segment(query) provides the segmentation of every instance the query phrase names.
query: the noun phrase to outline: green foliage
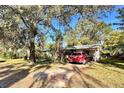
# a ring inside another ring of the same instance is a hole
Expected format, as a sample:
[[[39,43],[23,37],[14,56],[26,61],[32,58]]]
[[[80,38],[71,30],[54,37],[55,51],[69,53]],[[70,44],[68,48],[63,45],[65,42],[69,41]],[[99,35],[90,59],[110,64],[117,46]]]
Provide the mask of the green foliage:
[[[123,43],[124,45],[123,38],[123,32],[121,31],[111,31],[109,34],[109,38],[107,38],[104,44],[105,45],[103,45],[105,50],[103,51],[108,51],[111,56],[123,55],[124,51],[124,49],[123,45],[124,47]]]
[[[99,42],[100,41],[105,41],[108,37],[109,33],[112,31],[111,27],[103,22],[97,22],[96,19],[92,20],[93,21],[86,19],[81,20],[79,21],[75,30],[69,31],[69,34],[67,34],[66,38],[65,38],[69,45],[70,46],[77,45],[90,44],[94,44]]]
[[[30,51],[30,60],[33,62],[35,62],[35,42],[36,37],[40,37],[40,42],[45,42],[44,38],[41,37],[44,36],[48,33],[51,35],[51,31],[53,31],[54,32],[53,39],[55,45],[51,47],[55,50],[53,54],[53,56],[55,55],[57,59],[59,55],[58,53],[62,47],[62,44],[64,37],[63,33],[60,30],[60,29],[55,28],[51,22],[54,19],[52,18],[56,18],[60,22],[58,23],[66,29],[68,28],[71,29],[70,24],[69,26],[71,19],[70,21],[72,15],[74,15],[78,13],[81,15],[81,19],[83,18],[87,19],[89,23],[86,22],[82,23],[83,22],[79,22],[75,32],[73,30],[72,35],[72,37],[70,37],[70,40],[74,42],[73,43],[69,45],[76,44],[88,43],[92,43],[97,39],[96,32],[99,32],[95,29],[97,28],[93,29],[93,28],[95,24],[93,21],[99,16],[110,10],[111,10],[112,6],[68,6],[44,6],[15,6],[7,5],[9,6],[3,5],[5,6],[0,6],[0,13],[1,11],[0,19],[1,23],[0,24],[0,42],[2,42],[6,49],[10,48],[14,48],[14,50],[16,50],[20,48],[28,48]],[[46,31],[39,31],[38,26],[39,25],[45,26],[46,29],[47,27]],[[89,34],[84,35],[83,38],[79,36],[80,31],[88,33]],[[87,28],[91,28],[92,31],[89,33],[87,30]],[[83,28],[86,31],[79,30],[82,29],[82,25],[84,25]],[[92,37],[88,37],[90,36],[92,32],[94,33]],[[39,52],[36,51],[36,55],[37,53],[39,56]],[[71,42],[67,40],[69,43]],[[16,55],[14,52],[14,56]],[[78,40],[83,39],[80,41]],[[90,27],[89,25],[87,24],[90,24]],[[50,33],[48,32],[49,30],[50,32]],[[90,40],[94,39],[93,40],[93,41]],[[66,32],[65,30],[65,32],[64,35]]]
[[[120,23],[114,23],[114,25],[118,25],[119,26],[118,29],[124,30],[124,25],[123,27],[124,23],[124,8],[119,8],[117,11],[118,15],[119,14],[116,18],[120,20]]]

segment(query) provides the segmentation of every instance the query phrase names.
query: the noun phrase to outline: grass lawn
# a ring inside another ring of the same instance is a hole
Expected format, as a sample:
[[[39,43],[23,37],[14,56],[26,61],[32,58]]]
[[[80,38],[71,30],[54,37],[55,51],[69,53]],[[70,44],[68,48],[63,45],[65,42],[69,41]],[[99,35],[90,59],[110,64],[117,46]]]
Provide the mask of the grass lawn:
[[[0,58],[0,62],[5,62],[6,60],[2,58]]]
[[[69,64],[69,63],[65,65],[61,64],[37,64],[33,66],[31,66],[27,65],[27,61],[26,61],[22,59],[8,59],[4,62],[0,62],[0,85],[2,84],[6,87],[18,87],[16,86],[23,87],[30,87],[30,85],[28,86],[30,83],[32,87],[40,87],[36,84],[40,84],[38,83],[35,84],[33,83],[34,79],[30,77],[32,77],[36,76],[38,72],[38,82],[39,82],[39,77],[43,77],[42,74],[51,73],[58,74],[57,75],[58,78],[63,78],[63,75],[70,75],[70,76],[68,76],[72,78],[68,78],[70,82],[71,83],[69,87],[119,87],[117,88],[123,87],[124,89],[124,65],[123,60],[119,61],[120,60],[103,60],[100,62],[94,62],[88,65],[76,64]],[[60,85],[63,84],[61,81]],[[71,75],[72,75],[74,76],[71,77]],[[43,82],[45,82],[44,79]],[[108,63],[105,62],[107,61]],[[60,81],[55,81],[58,82]],[[56,83],[51,83],[54,84]],[[62,72],[60,73],[58,72]],[[31,84],[32,82],[33,84]],[[65,74],[62,74],[63,73]],[[45,79],[46,81],[46,78]],[[107,86],[104,86],[105,85]]]
[[[105,84],[109,86],[110,87],[116,87],[114,88],[119,87],[120,89],[120,87],[124,88],[124,60],[119,60],[105,59],[104,61],[103,59],[101,63],[94,63],[91,65],[91,69],[90,69],[85,72],[86,73],[91,76],[92,76],[97,79],[101,81]]]

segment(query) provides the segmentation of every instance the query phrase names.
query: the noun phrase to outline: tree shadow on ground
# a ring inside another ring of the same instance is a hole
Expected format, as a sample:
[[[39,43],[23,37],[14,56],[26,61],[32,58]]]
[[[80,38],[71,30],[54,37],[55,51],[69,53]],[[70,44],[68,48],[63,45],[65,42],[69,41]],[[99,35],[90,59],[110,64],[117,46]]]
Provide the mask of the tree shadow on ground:
[[[48,77],[48,74],[44,72],[40,72],[36,74],[33,76],[34,81],[33,82],[29,87],[30,88],[34,86],[36,84],[34,83],[40,82],[37,87],[43,86],[41,87],[43,87]],[[42,85],[41,83],[42,81]]]
[[[7,69],[7,70],[0,72],[0,77],[3,77],[12,73],[16,72],[18,70],[13,70]]]
[[[0,63],[7,62],[4,60],[0,60]]]
[[[6,65],[8,66],[4,66],[0,67],[0,69],[9,68],[10,68],[10,69],[14,67],[13,65]]]
[[[16,82],[26,77],[29,73],[29,69],[24,69],[26,70],[22,69],[21,70],[11,71],[10,72],[11,74],[12,72],[15,73],[1,80],[0,81],[0,87],[6,88],[10,86]],[[9,71],[7,72],[8,74],[9,72]]]
[[[98,66],[110,71],[118,72],[117,73],[124,74],[124,72],[117,70],[114,68],[113,69],[108,67],[113,67],[113,65],[110,64],[104,64],[104,63],[99,62],[100,64],[95,64],[92,66],[93,67],[93,66]],[[101,65],[101,64],[103,64]],[[114,67],[115,67],[115,66]],[[118,67],[117,67],[118,68]]]
[[[30,88],[33,87],[37,87],[46,88],[44,87],[53,88],[61,88],[59,87],[64,88],[66,88],[77,87],[72,85],[75,85],[72,83],[77,82],[79,82],[79,87],[90,88],[97,87],[95,86],[100,87],[108,87],[108,86],[104,84],[104,83],[89,75],[84,73],[83,72],[82,70],[86,70],[87,69],[83,69],[81,70],[81,69],[76,66],[73,66],[71,69],[66,67],[58,67],[63,70],[64,70],[64,72],[56,73],[53,74],[53,75],[50,73],[48,73],[45,71],[49,69],[49,71],[51,67],[47,67],[43,72],[39,72],[37,73],[33,76],[34,80],[32,84],[31,83]],[[68,77],[69,73],[71,75],[71,76]],[[72,75],[70,73],[74,73]],[[91,68],[86,68],[89,69]],[[75,78],[78,77],[80,78]]]
[[[73,71],[73,69],[71,69],[63,67],[58,67],[61,69],[68,71]]]
[[[51,77],[47,82],[45,87],[50,88],[67,88],[66,84],[68,81],[68,79],[66,75],[68,75],[63,73],[59,73],[57,74],[56,74],[52,76]]]
[[[19,63],[16,63],[12,64],[6,64],[1,66],[0,69],[9,68],[11,69],[12,68],[19,65],[21,66],[25,66],[26,64]]]
[[[49,69],[51,68],[51,65],[49,64],[46,64],[42,65],[38,65],[30,66],[26,69],[19,69],[15,70],[11,69],[0,72],[0,73],[2,76],[6,76],[6,77],[0,80],[0,87],[9,87],[19,81],[27,76],[30,72],[30,69],[31,71],[33,66],[34,68],[33,72],[39,69],[43,68],[45,69],[41,72],[38,72],[34,74],[33,78],[33,82],[32,83],[29,87],[31,88],[32,87],[52,87],[56,86],[56,87],[58,86],[54,84],[59,83],[59,85],[62,85],[57,87],[72,87],[74,86],[72,86],[74,82],[77,82],[77,80],[80,81],[78,82],[83,84],[79,87],[95,87],[94,85],[89,82],[90,81],[94,82],[96,84],[101,87],[106,87],[106,85],[105,85],[100,81],[96,79],[91,76],[90,76],[82,72],[85,71],[85,67],[83,70],[83,68],[81,69],[76,66],[72,66],[71,69],[67,67],[58,67],[62,70],[64,70],[64,72],[58,73],[54,73],[54,75],[48,75],[52,73],[50,71],[48,74],[47,70],[51,71],[53,69]],[[68,79],[67,75],[73,72],[75,74],[73,75],[69,78]],[[7,68],[12,68],[16,66],[16,65],[12,66],[8,66]],[[78,80],[79,79],[74,77],[77,76],[81,79],[79,80]],[[6,75],[10,73],[11,73],[10,75]],[[23,66],[25,65],[24,63]],[[88,69],[90,69],[89,67]],[[65,83],[65,86],[64,85]]]
[[[74,62],[68,62],[71,64],[76,64],[80,65],[84,63]]]
[[[66,86],[65,82],[69,81],[68,80],[66,75],[69,74],[67,73],[71,71],[66,72],[68,71],[63,72],[65,73],[49,73],[45,71],[51,68],[49,67],[47,68],[42,72],[39,72],[37,73],[33,76],[34,80],[34,82],[30,85],[30,89],[32,87],[47,88],[65,88],[66,87],[65,84]]]
[[[44,65],[35,66],[35,69],[31,71],[33,71],[34,72],[42,68],[47,68],[51,67],[47,64],[42,64]]]
[[[124,69],[124,60],[113,59],[111,58],[112,59],[107,58],[109,59],[105,59],[98,61],[98,62],[102,64],[106,64],[108,66],[112,66],[122,69]]]
[[[8,66],[5,65],[1,67],[0,68],[1,72],[0,70],[0,78],[1,76],[0,83],[0,87],[6,88],[9,87],[19,81],[24,78],[28,75],[29,75],[29,74],[33,67],[35,67],[35,68],[32,72],[36,71],[37,70],[42,68],[46,68],[47,69],[51,67],[47,64],[45,65],[41,65],[37,66],[37,64],[35,65],[19,64],[18,62],[18,64],[6,65]],[[21,67],[25,67],[26,65],[26,69],[21,68]],[[3,70],[4,69],[6,70]]]
[[[44,59],[41,60],[41,59],[36,62],[36,64],[51,64],[52,62],[52,60],[48,58],[44,58]]]
[[[44,66],[39,66],[40,69],[41,67],[44,68],[45,67],[45,70],[41,72],[39,72],[35,74],[34,73],[33,79],[34,79],[33,83],[29,86],[29,88],[33,87],[35,84],[35,83],[39,82],[38,87],[45,87],[46,83],[48,79],[48,73],[44,72],[47,70],[51,68],[52,67],[48,65],[44,65]],[[38,69],[37,67],[36,71]]]
[[[108,86],[104,84],[104,83],[89,75],[84,73],[84,72],[77,67],[75,66],[73,66],[73,69],[78,76],[80,77],[81,81],[79,81],[83,83],[81,85],[86,88],[92,88],[97,86],[98,87],[108,87]],[[75,75],[69,80],[68,85],[70,88],[72,84],[71,85],[72,80],[74,82],[75,81],[76,83],[76,79],[77,80],[75,76],[77,75]]]

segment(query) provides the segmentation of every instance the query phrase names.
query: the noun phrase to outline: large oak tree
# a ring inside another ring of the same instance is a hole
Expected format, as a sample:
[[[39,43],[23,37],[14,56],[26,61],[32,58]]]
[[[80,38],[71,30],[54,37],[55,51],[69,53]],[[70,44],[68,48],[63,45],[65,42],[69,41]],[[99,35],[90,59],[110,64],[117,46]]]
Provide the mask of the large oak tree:
[[[30,52],[30,61],[32,62],[36,62],[35,53],[35,39],[37,36],[41,36],[41,34],[45,34],[46,32],[38,30],[38,25],[43,25],[48,28],[49,28],[47,31],[51,29],[57,33],[58,33],[59,30],[56,29],[51,22],[52,19],[55,18],[59,20],[60,24],[62,24],[65,28],[65,30],[69,28],[70,29],[72,29],[69,23],[70,23],[71,19],[71,16],[77,13],[78,13],[81,15],[80,19],[87,19],[95,23],[94,19],[95,19],[105,14],[105,12],[109,11],[112,7],[110,6],[72,6],[50,6],[44,5],[46,6],[0,6],[0,18],[2,22],[3,20],[3,25],[6,27],[0,27],[1,32],[0,33],[2,33],[0,37],[3,39],[2,35],[3,33],[5,38],[6,36],[6,42],[8,42],[8,41],[16,45],[18,44],[16,43],[23,45],[21,46],[25,46],[25,45],[29,48]],[[60,37],[62,37],[57,34],[56,35],[56,42],[61,42],[62,39],[57,38]],[[60,33],[59,35],[61,35]]]

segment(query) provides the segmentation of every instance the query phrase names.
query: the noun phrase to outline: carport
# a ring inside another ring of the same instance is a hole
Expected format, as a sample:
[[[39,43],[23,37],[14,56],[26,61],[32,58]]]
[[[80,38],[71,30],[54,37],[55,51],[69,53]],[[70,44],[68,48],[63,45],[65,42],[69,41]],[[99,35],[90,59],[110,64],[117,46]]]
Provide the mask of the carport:
[[[73,52],[74,51],[83,51],[89,56],[93,58],[94,54],[98,51],[99,53],[101,49],[101,44],[95,44],[91,45],[82,45],[78,46],[68,47],[64,49],[65,51],[65,55],[67,55]],[[100,57],[100,54],[99,55]]]

